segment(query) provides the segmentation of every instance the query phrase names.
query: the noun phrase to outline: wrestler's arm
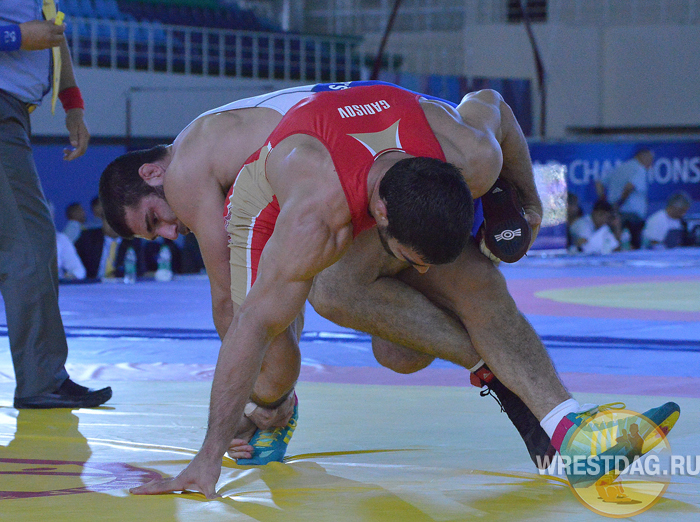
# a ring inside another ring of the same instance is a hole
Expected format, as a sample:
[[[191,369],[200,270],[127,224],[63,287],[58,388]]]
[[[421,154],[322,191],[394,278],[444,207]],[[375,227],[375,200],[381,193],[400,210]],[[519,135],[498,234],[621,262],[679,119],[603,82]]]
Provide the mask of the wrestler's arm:
[[[195,235],[209,279],[211,292],[213,321],[220,339],[224,338],[232,319],[233,311],[230,292],[230,277],[228,237],[225,227],[224,213],[226,196],[224,189],[213,174],[211,154],[208,147],[203,146],[197,134],[190,132],[189,139],[178,144],[177,156],[169,168],[166,190],[166,197],[174,213]]]
[[[499,176],[512,182],[518,191],[525,215],[533,230],[532,241],[536,238],[542,220],[542,204],[535,184],[532,164],[525,136],[511,109],[498,92],[488,89],[468,94],[464,97],[457,110],[465,123],[483,131],[495,138],[500,146],[502,153],[502,167]]]
[[[199,207],[196,229],[192,229],[197,239],[202,257],[209,280],[211,292],[213,321],[219,337],[223,340],[230,325],[233,317],[233,305],[231,300],[228,237],[225,227],[223,212],[226,197],[218,191],[210,191]]]
[[[315,218],[321,205],[315,201],[310,205],[298,205],[291,211],[282,210],[276,224],[274,232],[263,251],[256,281],[235,317],[223,341],[216,367],[211,395],[208,429],[203,446],[188,467],[175,478],[159,480],[131,490],[136,494],[150,494],[188,490],[201,492],[209,498],[215,497],[215,488],[221,469],[221,460],[237,430],[237,420],[242,418],[244,408],[259,373],[264,355],[271,341],[289,326],[302,309],[310,290],[314,275],[340,258],[349,245],[351,234],[345,228],[336,233],[321,220]]]

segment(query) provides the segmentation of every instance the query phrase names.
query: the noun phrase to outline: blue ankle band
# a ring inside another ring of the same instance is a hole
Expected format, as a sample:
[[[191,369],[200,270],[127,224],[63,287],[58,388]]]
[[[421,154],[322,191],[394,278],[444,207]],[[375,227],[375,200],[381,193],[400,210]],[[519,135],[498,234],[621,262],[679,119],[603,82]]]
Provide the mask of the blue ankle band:
[[[0,26],[0,51],[15,51],[20,49],[21,45],[21,31],[19,25],[13,23],[12,25]]]

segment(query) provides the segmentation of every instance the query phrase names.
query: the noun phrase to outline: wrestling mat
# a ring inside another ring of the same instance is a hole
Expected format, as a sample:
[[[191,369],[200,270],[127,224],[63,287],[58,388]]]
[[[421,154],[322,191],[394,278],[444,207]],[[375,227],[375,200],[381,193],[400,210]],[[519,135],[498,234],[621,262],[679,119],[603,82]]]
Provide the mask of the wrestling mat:
[[[414,375],[401,376],[379,367],[372,357],[368,336],[332,325],[309,310],[302,344],[303,366],[298,392],[300,403],[299,425],[290,444],[286,463],[246,468],[226,459],[217,489],[221,497],[212,501],[191,493],[147,497],[129,495],[128,489],[158,476],[173,476],[185,467],[200,446],[205,433],[209,390],[219,344],[211,323],[207,279],[195,275],[164,283],[66,285],[61,287],[61,302],[70,348],[68,370],[78,383],[114,387],[113,399],[98,409],[30,411],[12,409],[13,379],[6,329],[0,326],[0,520],[29,521],[322,521],[602,520],[602,516],[579,501],[562,477],[538,474],[514,428],[491,397],[479,397],[479,390],[469,385],[466,371],[441,361]],[[700,520],[700,438],[697,419],[700,413],[700,251],[687,249],[670,252],[627,253],[594,258],[532,257],[502,268],[516,301],[542,337],[566,383],[580,403],[624,401],[628,408],[641,412],[671,399],[679,403],[683,413],[668,439],[672,453],[683,458],[684,472],[674,473],[657,502],[633,520]],[[638,501],[629,489],[627,497],[610,506]]]

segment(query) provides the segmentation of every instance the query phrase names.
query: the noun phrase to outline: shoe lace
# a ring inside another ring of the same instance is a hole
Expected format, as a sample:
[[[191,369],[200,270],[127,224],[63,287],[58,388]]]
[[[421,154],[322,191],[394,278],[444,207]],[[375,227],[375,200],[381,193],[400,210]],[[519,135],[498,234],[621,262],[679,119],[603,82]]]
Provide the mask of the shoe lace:
[[[505,412],[505,408],[504,408],[502,403],[499,399],[486,384],[480,391],[480,396],[482,397],[491,396],[496,401],[498,405],[501,409],[501,412]]]
[[[597,414],[605,411],[614,410],[619,410],[627,408],[624,402],[614,402],[612,403],[608,403],[596,406],[596,407],[578,413],[576,417],[581,418]]]
[[[279,427],[272,430],[265,430],[261,431],[255,444],[256,447],[271,447],[279,438],[283,436],[285,429],[292,433],[295,429],[297,424],[296,418],[292,417],[285,428]]]
[[[255,446],[260,447],[270,447],[276,440],[282,432],[282,428],[276,428],[273,430],[267,430],[261,431],[255,444]]]

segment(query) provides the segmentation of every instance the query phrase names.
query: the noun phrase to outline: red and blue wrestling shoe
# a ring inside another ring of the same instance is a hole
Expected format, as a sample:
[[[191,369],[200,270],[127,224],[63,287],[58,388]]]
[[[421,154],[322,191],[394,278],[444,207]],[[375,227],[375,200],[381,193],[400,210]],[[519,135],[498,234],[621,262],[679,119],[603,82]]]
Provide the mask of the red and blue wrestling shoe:
[[[625,405],[621,403],[608,404],[594,407],[582,412],[568,414],[561,420],[552,437],[552,445],[558,449],[564,463],[567,477],[573,487],[587,487],[609,473],[619,474],[636,459],[649,452],[660,443],[674,426],[680,415],[680,406],[673,402],[667,402],[659,407],[651,409],[642,414],[625,410]]]

